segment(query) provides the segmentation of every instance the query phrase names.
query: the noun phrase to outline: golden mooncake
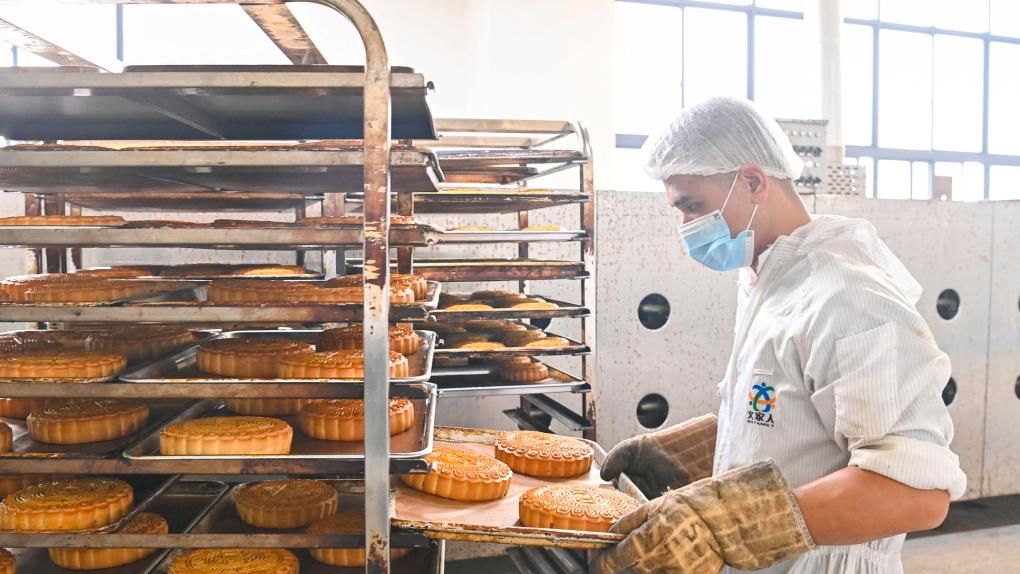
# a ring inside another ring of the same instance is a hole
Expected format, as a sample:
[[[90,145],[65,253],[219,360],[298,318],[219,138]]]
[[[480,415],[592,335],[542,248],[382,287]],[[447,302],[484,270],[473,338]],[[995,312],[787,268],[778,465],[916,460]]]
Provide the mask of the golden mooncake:
[[[52,531],[85,530],[99,528],[120,520],[133,504],[133,492],[131,486],[122,480],[103,478],[76,478],[45,482],[24,488],[5,497],[0,504],[0,529],[23,531]]]
[[[65,569],[87,571],[119,567],[139,561],[159,551],[155,548],[98,548],[77,547],[73,548],[49,548],[49,555],[52,561],[58,566]],[[167,521],[161,516],[156,514],[143,512],[136,515],[117,531],[118,534],[169,534],[169,527]]]
[[[304,434],[317,439],[339,441],[359,441],[364,439],[365,432],[364,427],[365,418],[364,401],[357,399],[337,399],[334,400],[313,401],[303,407],[299,415],[299,427]],[[414,417],[413,403],[406,399],[394,398],[389,401],[389,420],[390,434],[394,435],[406,431],[413,425]]]
[[[0,355],[0,379],[15,380],[30,380],[34,379],[53,380],[72,380],[109,378],[121,373],[126,365],[126,360],[122,355],[111,353],[87,352],[55,350],[44,352],[20,353],[4,354]]]
[[[365,358],[363,351],[327,351],[322,352],[291,355],[280,359],[279,364],[278,377],[285,379],[363,379]],[[389,352],[390,378],[405,378],[409,376],[409,364],[407,358],[397,352]]]
[[[400,476],[401,481],[410,487],[434,495],[460,501],[482,501],[495,500],[506,496],[513,472],[506,464],[493,458],[471,452],[441,447],[436,447],[425,459],[431,466],[429,472],[422,474],[406,474]]]
[[[339,499],[337,491],[326,482],[306,479],[292,479],[266,481],[246,484],[238,488],[234,494],[235,507],[240,519],[251,526],[266,528],[294,528],[303,527],[335,513],[338,509]]]
[[[579,439],[535,431],[514,431],[500,433],[494,443],[495,458],[506,464],[515,472],[534,477],[549,478],[562,478],[578,476],[589,472],[592,463],[593,449],[589,444]]]
[[[77,399],[54,403],[33,411],[26,417],[28,430],[33,439],[39,442],[51,444],[81,444],[115,439],[128,436],[140,430],[148,418],[149,409],[144,403],[128,400],[91,399]]]
[[[637,508],[640,502],[618,491],[591,486],[567,485],[547,485],[530,489],[521,496],[519,503],[520,523],[525,526],[540,528],[605,532],[619,519]]]
[[[226,338],[212,341],[200,345],[197,354],[197,365],[199,370],[206,373],[227,377],[248,378],[273,378],[277,376],[279,362],[285,357],[314,351],[314,346],[304,342],[280,338],[253,339],[249,338]]]
[[[363,350],[363,343],[364,331],[361,324],[329,329],[322,332],[318,349],[322,351],[341,350]],[[388,333],[390,351],[399,353],[406,356],[415,354],[420,346],[420,336],[407,326],[390,326]]]
[[[263,417],[237,416],[239,417],[211,417],[194,419],[168,424],[162,431],[160,437],[160,450],[162,455],[284,455],[290,452],[293,430],[286,422],[275,418]]]
[[[290,550],[280,549],[198,549],[179,555],[173,559],[166,574],[299,574],[299,560]]]
[[[363,512],[355,511],[337,513],[316,522],[309,527],[307,532],[313,534],[360,534],[364,532],[365,518]],[[309,549],[311,556],[318,561],[331,566],[349,567],[364,566],[366,559],[364,547],[358,548],[317,548]],[[410,553],[411,549],[397,548],[391,548],[391,559],[398,559]]]

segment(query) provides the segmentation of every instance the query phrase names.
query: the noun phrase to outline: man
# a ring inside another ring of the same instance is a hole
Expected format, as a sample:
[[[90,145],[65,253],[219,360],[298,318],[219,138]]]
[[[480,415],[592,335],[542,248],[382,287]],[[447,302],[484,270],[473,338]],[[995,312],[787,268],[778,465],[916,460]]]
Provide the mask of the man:
[[[734,346],[722,383],[718,422],[711,415],[621,443],[609,453],[602,470],[607,481],[627,472],[653,500],[619,521],[612,530],[627,536],[620,544],[592,556],[592,574],[625,572],[710,574],[763,569],[770,573],[817,574],[901,574],[900,550],[907,532],[934,528],[944,520],[950,500],[962,496],[967,481],[949,444],[954,430],[940,393],[950,376],[950,364],[914,307],[921,288],[866,221],[832,216],[810,216],[792,186],[803,167],[779,126],[745,101],[716,98],[686,109],[663,133],[645,143],[648,173],[664,182],[668,199],[681,213],[680,235],[690,256],[717,271],[741,269]]]

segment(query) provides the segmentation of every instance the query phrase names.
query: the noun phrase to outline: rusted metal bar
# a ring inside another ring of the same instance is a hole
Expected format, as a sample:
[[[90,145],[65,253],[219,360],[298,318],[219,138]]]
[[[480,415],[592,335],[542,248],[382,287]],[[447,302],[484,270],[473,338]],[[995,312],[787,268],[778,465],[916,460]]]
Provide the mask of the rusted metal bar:
[[[259,5],[243,4],[242,7],[248,15],[276,45],[287,58],[294,64],[327,64],[326,60],[291,11],[287,5]]]
[[[581,305],[594,309],[597,298],[596,263],[597,211],[597,199],[594,187],[594,161],[587,128],[577,123],[574,128],[578,131],[583,146],[582,150],[587,160],[580,168],[580,192],[590,199],[579,206],[582,229],[586,232],[586,239],[580,242],[580,257],[590,277],[581,280]],[[583,395],[582,416],[590,422],[590,428],[583,430],[583,437],[595,441],[597,437],[597,394],[596,375],[597,371],[596,338],[597,317],[592,315],[581,319],[581,339],[591,350],[591,355],[582,357],[582,376],[592,388],[592,392]]]
[[[0,41],[10,44],[18,48],[32,53],[61,66],[80,66],[91,67],[103,70],[110,71],[102,66],[51,42],[21,27],[6,19],[0,18]]]

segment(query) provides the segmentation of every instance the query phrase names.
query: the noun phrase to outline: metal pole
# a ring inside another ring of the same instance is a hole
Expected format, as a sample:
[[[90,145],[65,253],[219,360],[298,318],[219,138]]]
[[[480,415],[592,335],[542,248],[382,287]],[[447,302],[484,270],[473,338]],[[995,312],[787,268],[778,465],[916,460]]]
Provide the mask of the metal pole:
[[[388,257],[390,201],[389,197],[390,181],[389,165],[390,149],[390,71],[386,49],[378,25],[358,0],[314,0],[318,3],[338,9],[355,25],[365,46],[366,56],[364,98],[364,275],[365,422],[365,482],[366,572],[370,574],[388,574],[390,561],[389,468],[390,443],[388,407],[389,397],[389,355],[388,332],[389,306],[389,262]]]

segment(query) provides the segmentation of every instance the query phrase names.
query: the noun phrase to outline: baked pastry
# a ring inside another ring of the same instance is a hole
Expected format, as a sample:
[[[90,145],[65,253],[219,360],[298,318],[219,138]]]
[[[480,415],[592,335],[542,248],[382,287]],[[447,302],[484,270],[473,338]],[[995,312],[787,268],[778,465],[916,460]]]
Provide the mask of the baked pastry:
[[[363,301],[363,289],[359,287],[329,287],[307,282],[268,280],[257,281],[243,280],[216,280],[208,288],[208,302],[221,304],[240,303],[287,303],[291,304],[302,303],[308,304],[323,303],[355,303]],[[410,287],[391,286],[390,302],[394,304],[408,304],[414,302],[414,293]]]
[[[262,276],[272,276],[305,275],[309,272],[304,268],[300,266],[276,265],[245,265],[232,271],[230,275],[255,277]]]
[[[155,276],[158,268],[155,266],[114,266],[116,267],[92,268],[81,269],[74,272],[73,275],[106,278],[129,278],[148,277]]]
[[[100,400],[83,399],[58,402],[46,407],[34,410],[27,417],[27,427],[32,438],[39,442],[50,444],[81,444],[115,439],[131,435],[141,429],[149,415],[149,408],[143,403],[137,401],[100,399]]]
[[[13,432],[10,426],[0,421],[0,453],[7,453],[12,451],[13,447]]]
[[[579,439],[535,431],[514,431],[500,433],[494,442],[495,458],[507,464],[515,472],[534,477],[549,478],[561,478],[572,477],[587,473],[592,465],[593,449],[589,444]]]
[[[318,349],[322,351],[339,350],[361,350],[363,346],[363,340],[364,334],[363,325],[359,324],[345,327],[328,329],[322,332],[319,341]],[[406,356],[415,354],[420,346],[420,337],[411,328],[403,326],[390,326],[388,333],[390,350]]]
[[[431,466],[429,472],[424,474],[406,474],[400,476],[401,481],[412,488],[434,495],[460,501],[480,501],[495,500],[503,497],[507,494],[513,472],[507,465],[493,458],[471,452],[441,447],[436,447],[425,459]]]
[[[494,341],[474,341],[470,342],[464,342],[456,345],[452,348],[463,350],[486,351],[504,349],[505,345],[502,343]]]
[[[0,499],[12,493],[34,485],[54,479],[48,475],[30,474],[8,474],[6,475],[0,475]]]
[[[558,225],[533,225],[522,228],[521,231],[562,231],[562,227]]]
[[[494,230],[490,227],[486,226],[466,226],[450,229],[450,231],[459,232],[485,232]]]
[[[133,363],[153,359],[169,351],[195,341],[195,335],[189,330],[177,327],[154,325],[137,325],[99,332],[89,337],[86,342],[86,349],[91,351],[122,354],[128,363]]]
[[[252,220],[230,219],[216,219],[211,223],[211,227],[216,228],[252,228],[275,227],[290,227],[294,223],[268,220]]]
[[[272,378],[277,376],[279,362],[282,358],[299,354],[306,354],[314,351],[314,346],[304,342],[280,338],[224,338],[201,344],[197,352],[197,367],[201,372],[228,377],[249,378]]]
[[[427,330],[435,332],[441,337],[457,334],[464,334],[469,333],[461,322],[431,322],[427,324]]]
[[[558,308],[557,304],[537,298],[532,298],[523,300],[512,305],[512,309],[523,310],[549,310]]]
[[[364,379],[364,351],[327,351],[323,352],[298,354],[286,356],[279,359],[278,377],[285,379]],[[405,378],[409,376],[409,364],[407,358],[397,352],[390,352],[390,378]]]
[[[512,321],[502,320],[478,319],[465,322],[465,327],[468,331],[475,332],[490,332],[498,334],[513,332],[521,332],[529,329],[524,324]]]
[[[463,333],[454,333],[443,335],[442,339],[444,347],[449,348],[459,348],[464,345],[479,343],[483,343],[489,341],[489,336],[484,334],[478,333],[465,332]]]
[[[307,532],[311,534],[362,534],[364,530],[365,519],[363,511],[356,511],[339,512],[316,522],[309,527]],[[311,556],[318,561],[331,566],[351,567],[362,566],[366,563],[365,551],[363,547],[356,548],[313,548],[308,550]],[[412,549],[402,548],[391,548],[391,559],[398,559],[410,553]]]
[[[299,574],[299,559],[287,549],[198,549],[179,555],[173,559],[166,574]]]
[[[541,338],[538,338],[525,344],[525,347],[530,348],[562,348],[570,346],[571,342],[566,339],[561,337],[545,337]]]
[[[519,292],[502,290],[484,290],[473,292],[470,296],[471,299],[481,301],[492,299],[508,300],[521,299],[527,298],[527,295]]]
[[[177,265],[165,268],[158,273],[162,277],[185,278],[206,277],[213,277],[229,275],[233,269],[232,265],[218,264],[198,263],[200,264],[189,264]]]
[[[14,555],[5,549],[0,548],[0,574],[15,574],[16,570],[16,561]]]
[[[193,419],[169,424],[160,433],[160,451],[162,455],[280,455],[289,454],[294,430],[285,422],[276,418],[262,417],[238,416],[239,417],[213,417]]]
[[[7,278],[0,282],[0,286],[14,302],[26,302],[28,290],[40,286],[56,285],[66,283],[94,283],[96,279],[85,274],[68,274],[55,273],[51,274],[44,274],[13,276]]]
[[[224,400],[226,407],[235,414],[247,416],[290,416],[297,415],[306,404],[310,403],[313,399],[289,398],[234,398]]]
[[[30,344],[43,343],[59,349],[74,350],[85,351],[88,338],[95,334],[95,330],[52,330],[24,331],[18,332],[10,336],[20,340],[25,343],[32,343]]]
[[[59,567],[72,570],[97,570],[122,566],[141,560],[155,553],[159,549],[151,548],[99,548],[76,547],[72,548],[49,548],[50,559]],[[136,515],[117,531],[118,534],[169,534],[169,527],[167,521],[161,516],[156,514],[143,512]]]
[[[502,362],[500,371],[503,378],[511,382],[528,383],[540,381],[549,378],[548,366],[527,356],[510,357]]]
[[[480,311],[493,310],[492,306],[486,304],[470,303],[463,304],[454,304],[447,307],[444,309],[451,311]]]
[[[30,339],[24,339],[17,335],[0,336],[0,354],[48,351],[62,349],[63,345],[57,341],[40,339],[36,340]]]
[[[240,520],[252,526],[266,528],[294,528],[303,527],[337,512],[339,503],[339,496],[336,490],[326,482],[303,479],[265,481],[246,484],[238,488],[234,494],[235,507]]]
[[[452,305],[459,304],[464,304],[473,302],[470,295],[441,292],[439,298],[439,308],[447,308]]]
[[[427,298],[428,285],[426,279],[420,275],[410,274],[392,274],[390,278],[391,289],[400,288],[411,288],[417,301]],[[327,281],[326,284],[330,286],[363,288],[363,276],[360,274],[353,274],[336,277]]]
[[[34,379],[57,380],[99,379],[112,377],[122,372],[127,362],[122,355],[112,353],[84,352],[57,350],[48,352],[0,354],[0,380],[30,380]]]
[[[181,288],[178,284],[162,281],[134,279],[108,279],[86,276],[76,281],[49,284],[45,283],[34,285],[25,292],[25,301],[30,302],[59,303],[88,302],[106,302],[138,296],[155,294]]]
[[[547,337],[546,333],[538,329],[528,329],[518,332],[506,332],[499,335],[500,340],[508,347],[524,347],[533,342],[538,341]]]
[[[52,403],[52,399],[38,398],[0,398],[0,417],[16,419],[24,419],[34,410],[42,408]]]
[[[0,504],[0,529],[23,531],[57,530],[61,531],[94,529],[119,521],[133,505],[133,492],[130,485],[118,479],[100,478],[77,478],[40,483],[7,495]]]
[[[530,489],[521,496],[519,503],[520,521],[522,525],[530,527],[603,532],[607,532],[615,522],[638,507],[638,501],[620,492],[606,488],[575,485],[547,485]]]
[[[364,439],[365,432],[364,425],[365,413],[363,400],[353,399],[338,399],[334,400],[319,400],[313,401],[303,407],[298,418],[299,428],[305,435],[317,439],[339,441],[360,441]],[[394,398],[389,401],[389,429],[392,436],[410,429],[414,421],[414,412],[413,403],[406,399]]]
[[[77,216],[55,215],[45,215],[43,216],[17,216],[0,218],[0,226],[91,226],[118,227],[124,224],[125,220],[119,216]]]

